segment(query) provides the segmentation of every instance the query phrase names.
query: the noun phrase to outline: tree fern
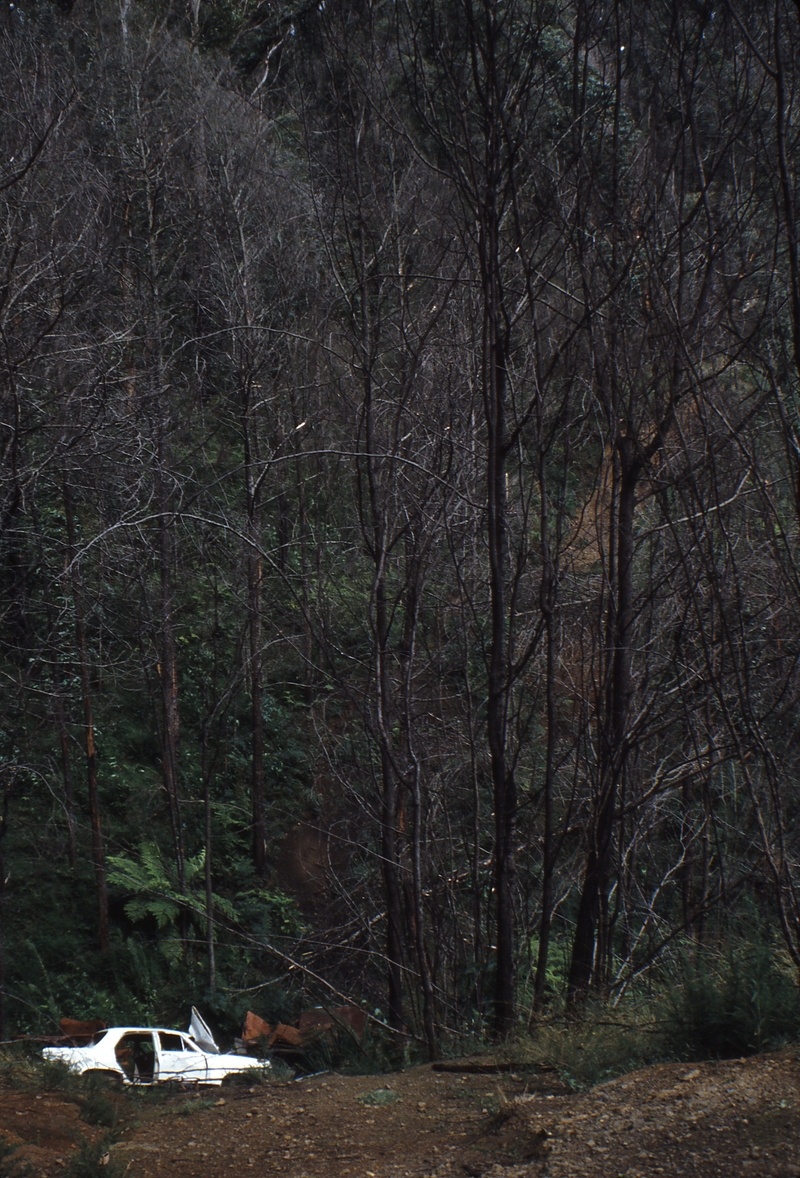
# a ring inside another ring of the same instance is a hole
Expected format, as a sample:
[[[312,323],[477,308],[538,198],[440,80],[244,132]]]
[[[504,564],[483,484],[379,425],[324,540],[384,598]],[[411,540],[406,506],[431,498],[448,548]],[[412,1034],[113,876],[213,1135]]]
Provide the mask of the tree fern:
[[[129,894],[125,907],[126,915],[135,923],[149,917],[155,918],[159,930],[165,931],[177,925],[181,912],[187,912],[195,923],[200,924],[206,919],[206,901],[204,889],[205,850],[200,850],[198,854],[185,862],[185,890],[181,892],[176,871],[165,859],[159,847],[150,841],[140,844],[138,859],[123,854],[109,857],[109,883]],[[226,899],[214,893],[213,904],[216,913],[234,920],[238,919],[237,909]]]

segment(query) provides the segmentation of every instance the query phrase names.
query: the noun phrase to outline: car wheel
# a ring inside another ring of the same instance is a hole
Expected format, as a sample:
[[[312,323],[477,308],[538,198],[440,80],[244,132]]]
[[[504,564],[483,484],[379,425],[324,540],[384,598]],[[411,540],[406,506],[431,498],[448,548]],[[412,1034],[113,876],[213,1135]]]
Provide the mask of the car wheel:
[[[88,1081],[90,1085],[95,1085],[116,1090],[121,1090],[124,1084],[123,1077],[114,1071],[105,1069],[88,1069],[82,1073],[82,1078]]]

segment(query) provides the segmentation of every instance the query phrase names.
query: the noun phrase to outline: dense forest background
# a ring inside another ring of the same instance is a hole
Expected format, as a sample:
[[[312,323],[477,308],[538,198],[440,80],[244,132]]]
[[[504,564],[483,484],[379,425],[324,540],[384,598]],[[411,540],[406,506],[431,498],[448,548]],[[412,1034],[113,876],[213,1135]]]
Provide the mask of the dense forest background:
[[[77,0],[0,6],[0,547],[0,1034],[49,1029],[59,1015],[183,1020],[192,1001],[230,1029],[247,1009],[285,1020],[309,1002],[354,999],[435,1051],[451,1032],[505,1035],[549,1010],[654,995],[712,961],[743,970],[742,945],[765,977],[800,969],[800,259],[800,9],[790,0],[297,0]]]

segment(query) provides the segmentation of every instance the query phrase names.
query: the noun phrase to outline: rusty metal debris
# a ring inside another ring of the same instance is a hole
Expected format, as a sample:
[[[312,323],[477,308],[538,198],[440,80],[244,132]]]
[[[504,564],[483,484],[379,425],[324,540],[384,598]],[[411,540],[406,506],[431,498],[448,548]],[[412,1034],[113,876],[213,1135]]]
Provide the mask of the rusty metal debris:
[[[73,1046],[85,1046],[91,1043],[95,1035],[107,1029],[107,1023],[98,1019],[84,1021],[67,1018],[62,1018],[59,1023],[62,1035]]]
[[[304,1011],[300,1014],[297,1026],[280,1023],[273,1025],[267,1022],[251,1011],[247,1011],[241,1038],[244,1045],[254,1047],[261,1042],[270,1047],[280,1049],[302,1049],[324,1037],[331,1040],[338,1029],[352,1034],[360,1043],[367,1021],[366,1012],[353,1005],[328,1008],[321,1007]]]

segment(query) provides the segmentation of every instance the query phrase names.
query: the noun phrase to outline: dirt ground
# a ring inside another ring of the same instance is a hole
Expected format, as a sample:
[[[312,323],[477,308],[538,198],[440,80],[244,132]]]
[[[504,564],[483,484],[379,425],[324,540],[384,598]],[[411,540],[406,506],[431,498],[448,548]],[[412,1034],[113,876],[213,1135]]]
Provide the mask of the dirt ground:
[[[442,1073],[427,1066],[388,1076],[322,1075],[292,1082],[274,1082],[251,1089],[207,1089],[148,1100],[116,1094],[122,1130],[111,1151],[125,1163],[132,1178],[226,1178],[234,1172],[273,1178],[440,1178],[644,1178],[653,1175],[751,1176],[755,1178],[800,1178],[800,1067],[797,1050],[732,1062],[652,1067],[620,1078],[584,1094],[567,1094],[554,1075]],[[0,1134],[32,1164],[32,1176],[58,1176],[83,1135],[96,1140],[104,1131],[83,1124],[76,1101],[53,1094],[34,1094],[0,1090]]]

